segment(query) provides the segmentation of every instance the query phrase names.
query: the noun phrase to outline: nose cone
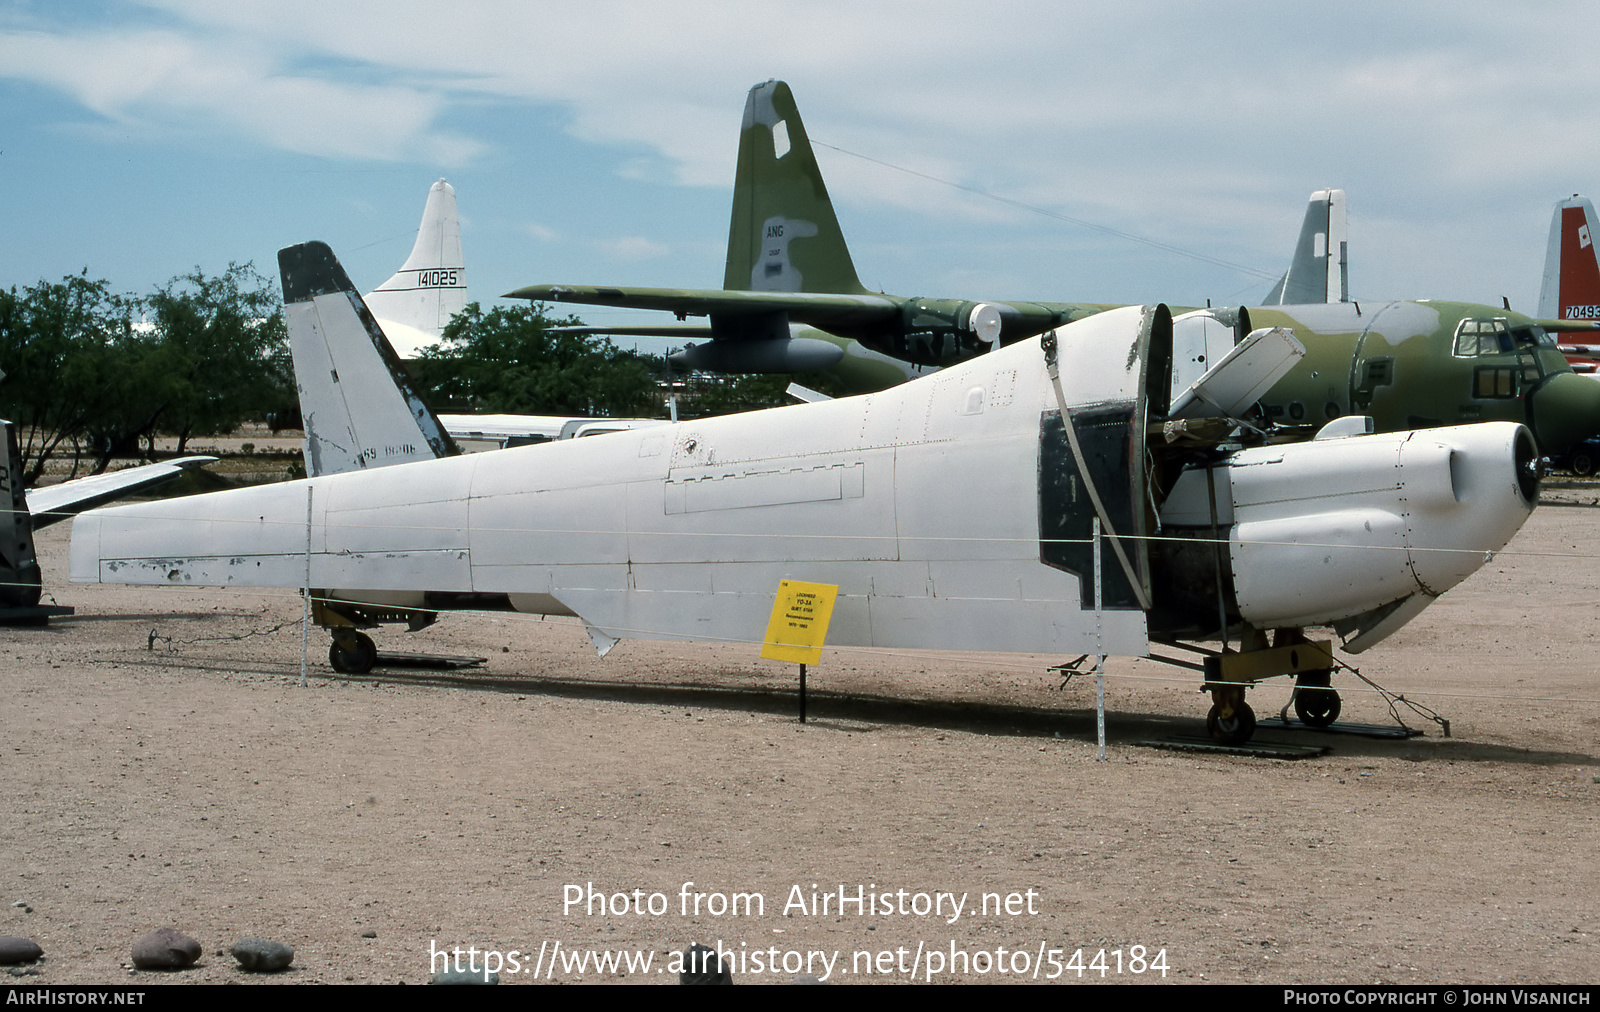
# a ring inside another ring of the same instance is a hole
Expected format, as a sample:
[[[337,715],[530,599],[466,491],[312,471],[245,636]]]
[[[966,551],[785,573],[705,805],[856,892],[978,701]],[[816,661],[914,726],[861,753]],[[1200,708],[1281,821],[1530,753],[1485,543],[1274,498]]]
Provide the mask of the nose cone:
[[[1551,377],[1533,393],[1532,408],[1534,434],[1543,455],[1556,456],[1564,454],[1580,441],[1600,434],[1600,381],[1571,373],[1563,373]]]
[[[1527,428],[1507,423],[1488,423],[1417,432],[1401,451],[1401,465],[1409,524],[1406,538],[1410,563],[1420,591],[1436,598],[1478,569],[1518,531],[1536,504],[1538,492],[1538,452]],[[1449,495],[1425,494],[1442,475],[1440,464],[1447,470]]]

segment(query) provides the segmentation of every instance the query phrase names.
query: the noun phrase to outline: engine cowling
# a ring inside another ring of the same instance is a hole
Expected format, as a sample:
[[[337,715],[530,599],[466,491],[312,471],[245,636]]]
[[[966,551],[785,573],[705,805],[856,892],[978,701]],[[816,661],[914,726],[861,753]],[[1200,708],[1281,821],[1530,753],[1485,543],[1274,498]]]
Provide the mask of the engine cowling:
[[[1537,498],[1537,452],[1527,428],[1511,423],[1486,423],[1388,434],[1349,436],[1238,451],[1209,469],[1197,467],[1182,473],[1160,510],[1164,531],[1180,540],[1157,551],[1178,588],[1192,587],[1191,599],[1169,600],[1166,611],[1198,627],[1219,625],[1214,593],[1206,615],[1203,590],[1216,584],[1217,562],[1223,563],[1229,618],[1260,628],[1332,626],[1346,636],[1345,649],[1355,652],[1372,645],[1477,569],[1510,540],[1532,510]],[[1210,488],[1214,487],[1216,531],[1213,536]]]

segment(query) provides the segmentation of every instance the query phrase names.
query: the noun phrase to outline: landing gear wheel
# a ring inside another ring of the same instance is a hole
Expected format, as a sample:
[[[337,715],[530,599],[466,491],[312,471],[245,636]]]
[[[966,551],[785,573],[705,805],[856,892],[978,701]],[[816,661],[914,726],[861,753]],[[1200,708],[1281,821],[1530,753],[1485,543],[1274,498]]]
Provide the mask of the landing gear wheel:
[[[1592,476],[1596,470],[1596,458],[1594,454],[1586,450],[1578,450],[1571,456],[1569,467],[1573,474],[1582,477]]]
[[[345,640],[335,639],[329,650],[329,662],[335,671],[345,674],[364,674],[370,671],[375,664],[377,653],[372,639],[363,633],[357,633]]]
[[[1221,708],[1213,704],[1208,714],[1206,723],[1208,732],[1214,741],[1222,745],[1233,746],[1245,744],[1252,736],[1256,726],[1256,719],[1252,709],[1245,702],[1241,701],[1234,704],[1232,717],[1225,719],[1220,717]]]
[[[1338,691],[1329,688],[1298,687],[1295,693],[1294,702],[1295,712],[1300,720],[1307,725],[1319,728],[1326,727],[1333,723],[1340,714],[1342,705]]]

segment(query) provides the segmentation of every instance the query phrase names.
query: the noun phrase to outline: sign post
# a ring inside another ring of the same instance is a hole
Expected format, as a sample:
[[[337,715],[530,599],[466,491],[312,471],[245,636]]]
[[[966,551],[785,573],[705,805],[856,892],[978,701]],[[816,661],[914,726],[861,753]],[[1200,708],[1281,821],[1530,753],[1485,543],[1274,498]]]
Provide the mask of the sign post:
[[[760,655],[764,659],[799,663],[800,723],[806,721],[806,665],[819,662],[838,589],[837,585],[829,585],[781,579]]]

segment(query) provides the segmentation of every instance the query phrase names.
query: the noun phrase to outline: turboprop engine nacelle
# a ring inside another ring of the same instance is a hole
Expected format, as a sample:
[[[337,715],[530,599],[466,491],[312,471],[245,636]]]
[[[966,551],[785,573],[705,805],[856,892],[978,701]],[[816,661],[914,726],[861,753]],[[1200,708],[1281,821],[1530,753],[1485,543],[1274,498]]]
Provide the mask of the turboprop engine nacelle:
[[[840,345],[814,338],[799,338],[784,336],[779,338],[740,340],[715,340],[691,346],[673,357],[675,363],[680,362],[694,369],[732,373],[800,373],[821,371],[830,368],[843,358],[844,352]]]
[[[1217,562],[1225,538],[1231,616],[1260,629],[1330,625],[1346,636],[1345,649],[1355,653],[1379,641],[1478,568],[1510,539],[1532,510],[1538,494],[1537,452],[1527,428],[1511,423],[1488,423],[1400,433],[1322,438],[1306,443],[1241,450],[1218,464],[1184,471],[1164,503],[1160,514],[1167,531],[1207,540],[1214,524],[1218,547],[1208,554]],[[1177,568],[1188,570],[1186,582],[1199,586],[1207,580],[1205,553],[1190,547]],[[1210,616],[1192,614],[1197,623],[1217,625],[1215,603]]]

